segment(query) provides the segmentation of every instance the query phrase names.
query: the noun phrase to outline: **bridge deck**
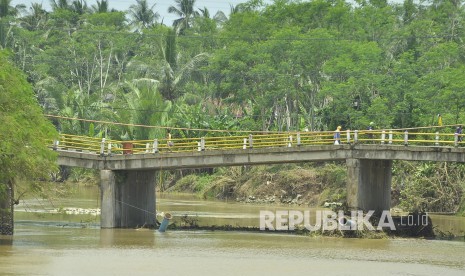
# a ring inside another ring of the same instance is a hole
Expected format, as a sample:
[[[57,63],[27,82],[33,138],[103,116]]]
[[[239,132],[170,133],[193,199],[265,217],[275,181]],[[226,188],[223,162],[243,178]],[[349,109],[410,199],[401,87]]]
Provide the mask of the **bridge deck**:
[[[115,170],[174,169],[199,168],[212,167],[286,163],[327,161],[353,159],[395,160],[424,161],[465,162],[465,148],[449,147],[415,146],[387,145],[333,145],[313,146],[304,146],[236,149],[228,150],[213,150],[185,152],[173,152],[117,155],[98,154],[94,152],[81,152],[66,150],[57,150],[59,165],[98,169]]]

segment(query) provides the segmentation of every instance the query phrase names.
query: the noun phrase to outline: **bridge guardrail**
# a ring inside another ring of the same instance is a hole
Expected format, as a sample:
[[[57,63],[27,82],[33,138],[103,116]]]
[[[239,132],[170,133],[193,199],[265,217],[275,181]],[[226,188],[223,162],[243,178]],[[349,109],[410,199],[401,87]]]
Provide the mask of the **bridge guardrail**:
[[[53,142],[52,149],[74,151],[104,155],[117,154],[163,154],[173,152],[189,152],[198,151],[240,149],[286,147],[318,145],[334,145],[334,131],[326,131],[324,132],[299,132],[258,134],[217,137],[183,138],[124,141],[66,134],[61,134],[59,140]],[[421,132],[412,128],[410,131],[394,130],[353,130],[341,131],[340,139],[342,144],[372,144],[433,146],[438,147],[445,146],[454,147],[465,146],[465,142],[461,141],[461,135],[436,132]]]

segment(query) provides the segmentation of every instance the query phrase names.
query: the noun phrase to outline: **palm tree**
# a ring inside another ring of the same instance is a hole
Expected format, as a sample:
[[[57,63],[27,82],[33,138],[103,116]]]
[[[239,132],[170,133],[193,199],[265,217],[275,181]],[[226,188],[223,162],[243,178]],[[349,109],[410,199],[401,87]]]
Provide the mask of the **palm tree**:
[[[127,71],[132,73],[134,78],[149,78],[159,82],[158,89],[164,98],[171,101],[182,95],[180,89],[181,85],[191,80],[191,76],[195,74],[202,63],[208,59],[209,55],[206,53],[200,53],[193,57],[184,58],[176,48],[176,39],[177,37],[175,29],[169,29],[165,42],[160,42],[160,51],[159,56],[154,63],[147,62],[147,59],[142,60],[132,60],[127,66]]]
[[[43,26],[44,26],[48,18],[48,15],[46,11],[43,7],[41,3],[32,3],[29,9],[29,11],[27,15],[22,18],[21,19],[21,25],[25,28],[31,31],[34,31],[39,29]]]
[[[222,11],[218,11],[214,16],[213,18],[216,22],[220,24],[224,24],[228,19],[226,15]]]
[[[108,0],[104,0],[100,1],[97,0],[96,3],[96,5],[92,5],[92,7],[91,8],[94,13],[105,13],[110,12]]]
[[[75,0],[70,3],[69,0],[50,0],[50,4],[53,10],[54,11],[59,10],[59,9],[72,11],[76,13],[81,15],[89,11],[89,9],[85,0]]]
[[[50,4],[53,10],[54,11],[60,9],[67,9],[67,10],[71,9],[71,5],[72,6],[68,1],[69,0],[50,0]]]
[[[172,107],[172,103],[163,98],[158,89],[158,81],[152,79],[143,78],[125,82],[121,89],[119,100],[116,105],[120,104],[122,108],[115,114],[115,119],[120,122],[126,122],[132,124],[159,126],[166,126],[170,125],[170,121],[169,112]],[[136,139],[140,140],[145,139],[163,138],[165,133],[164,129],[150,128],[137,128],[133,126],[126,126],[124,127],[119,127],[119,134],[124,136],[128,135],[130,139]],[[117,131],[116,136],[119,136]]]
[[[202,17],[210,19],[210,13],[207,7],[204,7],[204,9],[200,8],[199,9],[200,13]]]
[[[213,17],[212,19],[218,24],[222,24],[226,22],[228,18],[226,16],[222,11],[217,11],[217,12]],[[207,7],[204,7],[204,9],[199,8],[200,14],[202,17],[203,18],[207,19],[211,19],[210,13]]]
[[[136,0],[137,4],[131,5],[129,10],[128,13],[132,20],[131,19],[131,24],[135,26],[142,26],[142,28],[148,28],[152,26],[157,22],[159,18],[159,14],[153,10],[155,6],[155,4],[153,4],[150,8],[147,2],[147,0]]]
[[[7,38],[8,38],[12,28],[12,26],[9,26],[1,21],[0,22],[0,50],[6,48],[7,46]]]
[[[89,10],[88,5],[87,7],[87,2],[84,0],[76,0],[72,2],[70,9],[80,15],[81,15],[88,12]]]
[[[160,81],[160,91],[165,98],[172,100],[178,96],[178,90],[180,84],[189,80],[192,72],[198,67],[200,63],[204,62],[210,56],[206,53],[201,53],[195,56],[187,62],[180,66],[180,57],[181,57],[176,49],[176,34],[174,30],[170,30],[166,42],[166,46],[162,48],[164,59],[165,59],[162,66],[162,75]]]
[[[0,0],[0,18],[8,16],[12,16],[14,17],[26,9],[26,6],[23,4],[19,4],[13,7],[11,4],[12,0]]]
[[[244,6],[240,4],[239,4],[235,6],[230,4],[230,15],[236,14],[242,12],[246,11],[245,10]]]
[[[171,6],[167,9],[169,13],[173,13],[181,17],[180,18],[175,20],[174,19],[173,25],[176,29],[178,33],[183,33],[186,29],[190,28],[193,20],[196,16],[200,16],[198,12],[194,10],[195,0],[175,0],[176,4],[177,2],[177,7],[173,6]]]
[[[234,14],[240,13],[243,12],[250,12],[255,10],[259,7],[260,3],[261,2],[255,2],[249,1],[251,2],[241,3],[235,6],[230,4],[230,16]]]
[[[9,15],[10,11],[10,8],[11,0],[0,0],[0,18]]]
[[[8,37],[10,37],[10,34],[12,30],[14,24],[10,24],[11,19],[6,18],[10,16],[15,17],[19,15],[25,8],[25,5],[21,4],[15,6],[11,6],[11,0],[0,0],[0,49],[6,48],[8,43]]]

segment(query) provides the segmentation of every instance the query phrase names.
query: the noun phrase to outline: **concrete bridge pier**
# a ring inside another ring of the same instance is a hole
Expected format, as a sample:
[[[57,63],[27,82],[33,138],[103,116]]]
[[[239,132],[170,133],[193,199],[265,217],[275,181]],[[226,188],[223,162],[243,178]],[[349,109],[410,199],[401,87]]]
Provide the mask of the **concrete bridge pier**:
[[[347,185],[347,203],[351,209],[367,211],[372,210],[379,214],[384,210],[390,210],[391,198],[392,163],[392,160],[353,159],[347,159],[346,161],[348,174]]]
[[[156,170],[130,170],[124,171],[101,170],[101,182],[100,186],[101,194],[101,228],[131,228],[140,227],[144,225],[155,225],[156,214],[155,205],[156,200],[155,196]]]

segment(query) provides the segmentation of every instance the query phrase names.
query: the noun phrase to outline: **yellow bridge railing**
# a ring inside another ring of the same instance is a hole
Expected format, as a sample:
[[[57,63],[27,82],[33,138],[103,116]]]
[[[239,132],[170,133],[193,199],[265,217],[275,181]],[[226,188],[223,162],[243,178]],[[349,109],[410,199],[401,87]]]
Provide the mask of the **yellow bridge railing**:
[[[59,139],[53,142],[53,149],[94,153],[103,155],[120,154],[138,154],[203,151],[257,148],[265,148],[288,147],[318,145],[335,145],[335,131],[327,131],[325,132],[298,132],[245,135],[218,137],[182,138],[145,140],[123,141],[65,134],[61,134]],[[451,133],[427,132],[420,132],[424,129],[410,129],[405,131],[399,130],[354,131],[350,130],[340,132],[340,144],[370,144],[393,145],[410,145],[440,147],[448,146],[453,147],[465,146],[461,135]]]

